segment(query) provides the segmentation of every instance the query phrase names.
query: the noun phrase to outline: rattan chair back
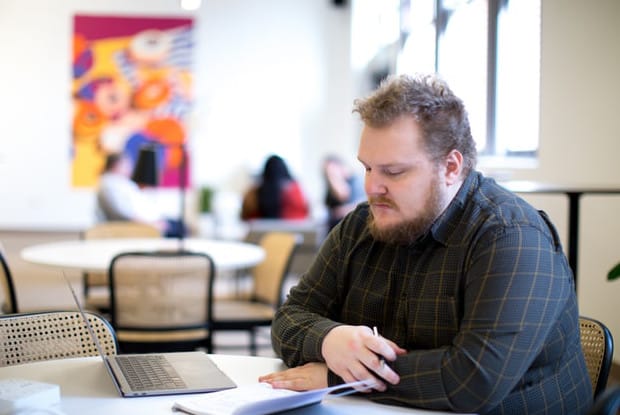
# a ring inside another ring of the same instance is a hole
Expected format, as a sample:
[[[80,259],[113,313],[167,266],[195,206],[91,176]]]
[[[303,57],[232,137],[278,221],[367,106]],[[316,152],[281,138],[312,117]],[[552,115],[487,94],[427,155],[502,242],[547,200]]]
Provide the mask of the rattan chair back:
[[[190,349],[198,344],[211,352],[212,296],[215,269],[211,257],[203,253],[162,251],[164,252],[134,252],[122,253],[114,257],[109,268],[110,284],[110,308],[111,322],[117,334],[120,346],[124,352],[131,343],[145,345],[143,350],[132,349],[132,351],[167,351],[182,350],[183,342]],[[166,343],[171,347],[166,349]]]
[[[289,271],[296,250],[303,241],[303,236],[299,233],[274,231],[265,233],[258,242],[265,252],[265,259],[252,269],[253,287],[251,298],[246,299],[242,298],[234,299],[216,299],[214,305],[214,324],[215,330],[238,330],[247,331],[251,337],[248,347],[251,355],[257,355],[257,330],[261,327],[266,327],[270,326],[276,311],[282,301],[284,284]]]
[[[88,239],[126,238],[142,238],[161,237],[161,231],[154,226],[144,223],[128,221],[110,221],[98,223],[83,232],[83,238]]]
[[[17,365],[36,361],[49,360],[99,355],[96,345],[81,314],[75,311],[51,311],[46,312],[0,315],[0,366]],[[117,351],[117,345],[114,331],[106,320],[95,314],[88,312],[85,313],[105,355],[114,355]]]
[[[608,328],[601,322],[591,318],[581,316],[579,320],[582,348],[592,385],[594,396],[598,396],[606,387],[608,378],[612,363],[613,347],[613,338]]]
[[[96,224],[82,232],[82,239],[88,240],[93,239],[126,238],[156,238],[161,237],[161,233],[159,229],[152,225],[144,223],[128,221],[109,221]],[[83,274],[83,279],[84,295],[86,308],[92,309],[107,313],[109,310],[109,301],[108,280],[107,273],[100,273],[90,272]]]
[[[252,272],[253,282],[253,300],[269,304],[276,308],[282,303],[282,285],[290,268],[294,253],[303,240],[302,234],[285,232],[266,232],[260,240],[259,245],[264,249],[265,255],[264,260],[253,268]]]

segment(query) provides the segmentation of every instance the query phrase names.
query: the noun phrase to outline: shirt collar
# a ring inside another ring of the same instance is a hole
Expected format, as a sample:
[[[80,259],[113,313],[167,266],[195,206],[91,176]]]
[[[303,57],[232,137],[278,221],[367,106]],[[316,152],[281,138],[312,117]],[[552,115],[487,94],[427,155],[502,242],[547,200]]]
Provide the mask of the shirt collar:
[[[468,175],[463,182],[459,190],[442,214],[434,221],[426,237],[430,236],[439,243],[446,245],[457,218],[463,209],[471,192],[479,186],[481,179],[481,173],[472,170]]]

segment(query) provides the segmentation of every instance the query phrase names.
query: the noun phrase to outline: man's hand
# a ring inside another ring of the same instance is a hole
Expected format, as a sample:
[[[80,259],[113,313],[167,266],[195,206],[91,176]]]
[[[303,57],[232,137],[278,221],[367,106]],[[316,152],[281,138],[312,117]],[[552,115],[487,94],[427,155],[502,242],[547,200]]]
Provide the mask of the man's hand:
[[[379,336],[375,336],[370,328],[365,326],[349,326],[343,325],[332,329],[323,340],[322,349],[322,354],[329,369],[341,377],[346,383],[363,380],[371,380],[376,383],[375,390],[384,391],[387,387],[384,381],[396,385],[400,380],[399,376],[385,363],[380,360],[382,356],[387,362],[396,360],[397,355],[406,354],[406,350],[401,348],[391,341]]]
[[[271,384],[273,388],[281,388],[301,391],[324,388],[328,386],[327,377],[328,369],[324,363],[312,362],[304,365],[292,368],[286,370],[265,375],[259,377],[259,382],[265,382]]]

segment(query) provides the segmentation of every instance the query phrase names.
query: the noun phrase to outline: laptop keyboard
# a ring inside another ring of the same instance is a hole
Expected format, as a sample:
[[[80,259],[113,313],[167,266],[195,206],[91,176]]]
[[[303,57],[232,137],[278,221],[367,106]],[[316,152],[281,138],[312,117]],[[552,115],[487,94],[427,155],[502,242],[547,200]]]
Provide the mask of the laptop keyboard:
[[[175,370],[165,357],[165,356],[154,354],[152,355],[132,355],[128,356],[118,355],[115,358],[123,373],[127,381],[133,390],[140,391],[170,389],[181,389],[187,387]]]

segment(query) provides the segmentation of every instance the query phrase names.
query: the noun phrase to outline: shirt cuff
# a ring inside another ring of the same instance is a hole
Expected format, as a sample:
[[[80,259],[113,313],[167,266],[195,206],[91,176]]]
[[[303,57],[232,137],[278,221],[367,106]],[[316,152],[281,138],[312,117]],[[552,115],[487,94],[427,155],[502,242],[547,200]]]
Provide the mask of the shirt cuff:
[[[328,374],[327,378],[329,387],[337,385],[345,383],[344,382],[344,380],[339,376],[330,370],[328,368]]]

